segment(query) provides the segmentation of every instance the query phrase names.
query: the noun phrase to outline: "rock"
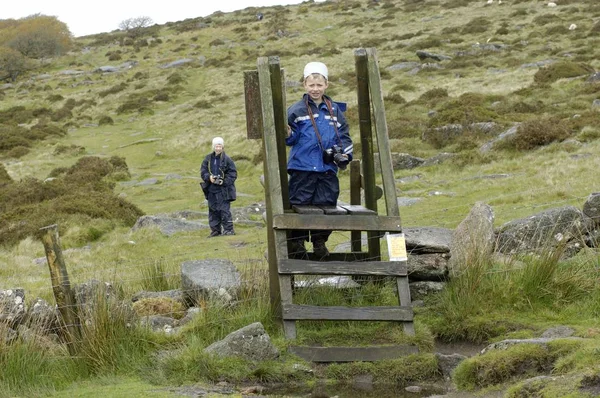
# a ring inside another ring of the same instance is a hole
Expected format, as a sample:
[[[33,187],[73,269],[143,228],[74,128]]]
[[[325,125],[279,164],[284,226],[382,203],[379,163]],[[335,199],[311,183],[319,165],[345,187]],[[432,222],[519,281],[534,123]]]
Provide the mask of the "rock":
[[[154,216],[149,215],[140,217],[132,228],[132,232],[142,228],[154,227],[158,227],[162,234],[169,236],[179,232],[200,230],[209,228],[208,225],[198,221],[187,221],[182,219],[165,216]]]
[[[567,206],[559,208],[549,209],[529,217],[508,222],[497,230],[497,238],[496,251],[505,254],[524,254],[546,252],[560,248],[570,255],[574,255],[581,247],[579,245],[584,241],[583,234],[585,227],[582,212],[573,206]]]
[[[279,357],[279,352],[275,346],[271,343],[270,337],[265,331],[263,326],[259,321],[229,334],[222,340],[216,342],[204,349],[204,352],[212,354],[221,357],[239,357],[253,361],[271,360]]]
[[[411,301],[416,301],[421,300],[428,296],[432,294],[438,293],[444,289],[446,285],[444,282],[422,281],[417,282],[413,282],[409,284],[409,288],[411,296]]]
[[[208,299],[206,298],[228,299],[224,293],[236,295],[241,285],[241,276],[231,261],[219,259],[210,259],[208,260],[194,260],[184,262],[181,267],[182,283],[182,287],[187,301],[195,303],[201,298]]]
[[[409,255],[407,263],[408,275],[410,281],[443,281],[447,279],[448,275],[448,255],[443,253],[430,253],[432,254]]]
[[[482,202],[477,202],[470,211],[466,218],[461,222],[453,232],[450,247],[450,253],[449,270],[460,270],[475,264],[488,261],[493,251],[495,239],[494,229],[493,225],[494,221],[494,214],[492,208],[488,205]]]
[[[450,379],[454,370],[461,362],[467,358],[466,356],[456,353],[448,355],[447,354],[435,353],[435,355],[438,361],[438,368],[440,372],[443,376]]]
[[[452,235],[452,230],[438,227],[411,227],[409,228],[404,228],[403,232],[405,235],[407,249],[409,254],[436,253],[446,253],[450,252],[450,246]]]

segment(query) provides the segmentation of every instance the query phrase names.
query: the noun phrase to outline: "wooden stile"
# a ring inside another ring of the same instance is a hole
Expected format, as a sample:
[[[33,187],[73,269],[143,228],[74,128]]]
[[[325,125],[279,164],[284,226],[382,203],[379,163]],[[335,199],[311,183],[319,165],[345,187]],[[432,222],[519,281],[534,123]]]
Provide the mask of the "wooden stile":
[[[296,322],[304,320],[335,321],[368,321],[403,322],[405,333],[414,335],[413,319],[406,261],[381,261],[380,240],[383,232],[401,233],[402,229],[395,190],[387,130],[376,57],[374,49],[359,49],[355,53],[359,100],[360,138],[363,160],[350,162],[351,200],[350,205],[326,206],[290,205],[288,194],[285,139],[287,132],[283,71],[277,57],[258,58],[257,72],[245,72],[245,89],[254,91],[253,95],[246,92],[247,116],[260,118],[264,154],[264,184],[267,209],[268,259],[272,308],[281,318],[286,339],[295,339],[297,335]],[[296,275],[328,275],[397,278],[399,306],[348,307],[304,305],[294,304],[293,283]],[[325,261],[310,251],[303,259],[288,259],[288,236],[292,230],[330,230],[351,231],[351,252],[331,253]],[[291,347],[290,351],[308,360],[319,362],[369,361],[394,358],[418,352],[415,346],[376,346],[372,347]],[[373,160],[374,154],[371,118],[371,103],[376,123],[376,135],[382,169],[383,189],[377,187]],[[377,214],[377,200],[384,192],[387,215]],[[368,252],[362,252],[361,231],[366,231],[368,238]],[[248,125],[248,136],[256,136],[250,131],[258,128],[255,122]],[[364,192],[365,206],[361,204],[361,187]]]

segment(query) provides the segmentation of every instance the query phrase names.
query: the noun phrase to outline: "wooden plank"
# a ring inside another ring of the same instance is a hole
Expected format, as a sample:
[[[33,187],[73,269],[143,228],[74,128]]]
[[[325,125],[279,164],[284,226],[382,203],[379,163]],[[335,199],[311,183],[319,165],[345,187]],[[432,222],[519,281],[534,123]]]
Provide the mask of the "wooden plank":
[[[401,306],[411,306],[411,300],[409,286],[408,276],[397,277],[397,285],[399,300]],[[405,333],[414,337],[415,333],[413,322],[409,323],[404,323],[403,328]],[[405,261],[401,263],[406,263]]]
[[[387,216],[399,216],[399,213],[394,175],[385,111],[379,69],[376,52],[375,48],[370,48],[366,50],[367,54],[368,66],[369,88],[371,96],[375,121],[375,128],[377,139],[384,193],[387,212]]]
[[[353,307],[331,306],[318,306],[291,304],[286,304],[282,306],[283,308],[283,320],[318,320],[363,321],[413,321],[413,311],[412,307],[387,306],[369,307]]]
[[[379,261],[349,262],[338,261],[318,262],[301,260],[283,259],[279,261],[279,274],[333,275],[370,275],[393,276],[407,276],[407,269],[406,262],[388,261]],[[406,306],[411,304],[401,303]]]
[[[325,215],[285,214],[273,215],[273,228],[278,229],[306,229],[329,230],[346,230],[394,232],[402,232],[399,217],[375,216],[366,216],[354,217],[350,215],[341,215],[333,217]]]
[[[300,214],[324,214],[324,210],[319,207],[311,205],[292,205],[292,210],[297,213]]]
[[[277,154],[277,145],[274,116],[274,112],[272,104],[272,95],[269,66],[269,59],[261,56],[257,61],[264,135],[263,136],[263,164],[265,179],[265,199],[267,218],[267,241],[268,245],[267,256],[269,267],[269,278],[271,309],[276,317],[281,317],[281,297],[277,258],[288,258],[287,251],[286,234],[276,232],[273,228],[273,217],[284,212],[282,199],[280,171]]]
[[[293,291],[292,293],[293,278],[288,275],[280,275],[279,278],[279,284],[281,288],[281,301],[282,305],[289,305],[293,304]],[[296,339],[296,322],[288,320],[283,320],[284,335],[286,339]]]
[[[395,359],[405,356],[419,353],[418,347],[411,345],[396,345],[392,346],[351,347],[310,347],[290,346],[288,349],[291,353],[298,356],[307,361],[314,362],[369,362],[381,360]]]
[[[342,207],[338,206],[319,206],[324,212],[325,214],[330,215],[344,215],[348,214],[348,211]]]
[[[345,209],[346,209],[349,214],[354,215],[375,215],[378,214],[374,211],[366,208],[366,207],[359,205],[340,205]]]
[[[326,262],[335,261],[342,261],[349,262],[362,261],[369,260],[368,253],[364,252],[342,252],[344,253],[331,252],[327,258]],[[311,261],[319,261],[322,259],[312,254],[314,253],[309,253],[308,259]]]
[[[371,109],[367,53],[364,48],[355,50],[355,65],[357,80],[358,110],[363,176],[362,185],[365,196],[365,207],[377,212],[377,203],[376,180],[374,164],[374,159],[373,138],[371,116]],[[376,259],[381,258],[379,235],[375,232],[368,232],[368,251],[371,258]]]
[[[247,137],[249,139],[261,139],[262,137],[263,126],[261,100],[260,89],[259,84],[258,71],[244,71],[244,78],[245,105],[246,113]]]

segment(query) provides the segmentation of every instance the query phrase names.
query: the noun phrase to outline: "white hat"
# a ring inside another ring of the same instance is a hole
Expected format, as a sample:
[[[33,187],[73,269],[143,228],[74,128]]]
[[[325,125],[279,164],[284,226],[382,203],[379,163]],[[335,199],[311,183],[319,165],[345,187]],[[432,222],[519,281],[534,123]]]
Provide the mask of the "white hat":
[[[324,63],[320,62],[310,62],[305,66],[304,71],[304,79],[313,74],[313,73],[317,73],[322,75],[326,79],[328,79],[328,71],[327,67]]]
[[[215,149],[215,146],[219,144],[223,146],[224,146],[224,142],[223,138],[219,137],[214,137],[212,141],[212,148]]]

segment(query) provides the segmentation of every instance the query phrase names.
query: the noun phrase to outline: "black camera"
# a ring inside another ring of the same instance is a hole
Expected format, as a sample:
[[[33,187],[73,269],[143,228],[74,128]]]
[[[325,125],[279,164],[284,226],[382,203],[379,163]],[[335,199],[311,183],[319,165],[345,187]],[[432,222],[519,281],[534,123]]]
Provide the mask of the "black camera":
[[[335,145],[333,147],[328,149],[324,150],[323,155],[323,159],[325,163],[335,163],[339,169],[344,170],[348,166],[349,160],[343,153],[342,149],[339,146]]]
[[[222,185],[223,183],[223,177],[222,177],[218,175],[211,175],[211,176],[214,180],[213,184]]]

